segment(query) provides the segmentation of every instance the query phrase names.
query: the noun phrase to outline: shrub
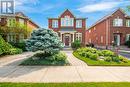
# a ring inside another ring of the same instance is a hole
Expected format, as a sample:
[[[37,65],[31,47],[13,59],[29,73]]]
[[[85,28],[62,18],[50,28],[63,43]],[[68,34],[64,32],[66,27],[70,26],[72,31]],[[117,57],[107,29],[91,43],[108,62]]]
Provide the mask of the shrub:
[[[23,50],[23,51],[27,51],[26,48],[26,44],[24,40],[23,42],[19,42],[15,43],[16,42],[10,42],[11,45],[17,48],[19,48]]]
[[[118,56],[114,56],[113,58],[112,56],[112,61],[116,62],[120,62],[120,60]]]
[[[98,50],[97,53],[99,56],[103,56],[105,55],[101,52],[103,51]]]
[[[94,44],[92,43],[90,43],[85,45],[88,47],[94,47]]]
[[[130,49],[130,40],[129,40],[125,42],[125,45],[129,47]]]
[[[53,55],[57,53],[63,48],[63,44],[61,42],[57,33],[52,30],[48,29],[37,29],[36,31],[35,29],[31,35],[31,38],[26,41],[27,49],[29,51],[34,51],[32,52],[39,51],[44,51],[46,55],[47,54]]]
[[[67,57],[64,53],[60,52],[57,54],[55,54],[51,56],[45,58],[48,60],[53,61],[66,61]]]
[[[81,42],[79,40],[75,40],[71,45],[72,48],[77,49],[81,47]]]
[[[59,52],[59,53],[55,55],[56,60],[59,61],[65,61],[67,59],[67,55],[66,57],[65,53]]]
[[[112,58],[110,57],[105,57],[104,61],[111,62],[112,60]]]
[[[0,55],[5,54],[3,55],[10,54],[8,55],[12,54],[10,55],[22,53],[22,50],[17,48],[15,48],[10,44],[6,42],[5,41],[0,35]]]
[[[4,53],[3,52],[1,48],[0,49],[0,55]]]
[[[18,54],[22,53],[22,50],[18,48],[11,48],[10,50],[9,48],[9,53],[7,53],[11,55]]]
[[[98,54],[91,54],[93,53],[89,54],[89,58],[93,60],[98,60]]]
[[[0,35],[0,55],[4,54],[8,54],[9,53],[9,49],[13,48],[9,43],[5,42],[5,41]]]
[[[115,56],[114,52],[113,52],[109,50],[103,50],[102,53],[104,56],[108,56],[111,57]]]
[[[128,63],[128,59],[122,56],[119,56],[119,59],[121,62]]]

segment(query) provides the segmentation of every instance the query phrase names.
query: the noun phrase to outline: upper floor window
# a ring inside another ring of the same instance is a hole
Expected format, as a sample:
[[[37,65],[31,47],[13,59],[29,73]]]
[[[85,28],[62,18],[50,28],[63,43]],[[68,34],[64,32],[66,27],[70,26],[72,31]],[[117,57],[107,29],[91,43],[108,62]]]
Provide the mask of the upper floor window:
[[[117,18],[113,20],[113,26],[123,26],[123,19]]]
[[[52,28],[58,28],[58,20],[52,20]]]
[[[7,26],[10,27],[14,27],[16,23],[16,22],[15,18],[8,18],[7,22]]]
[[[19,23],[23,25],[24,25],[24,19],[19,19]]]
[[[130,27],[130,20],[126,20],[126,27]]]
[[[82,28],[82,20],[76,20],[76,28]]]
[[[73,26],[74,24],[74,19],[72,18],[69,17],[71,16],[66,16],[63,18],[61,18],[61,26]]]

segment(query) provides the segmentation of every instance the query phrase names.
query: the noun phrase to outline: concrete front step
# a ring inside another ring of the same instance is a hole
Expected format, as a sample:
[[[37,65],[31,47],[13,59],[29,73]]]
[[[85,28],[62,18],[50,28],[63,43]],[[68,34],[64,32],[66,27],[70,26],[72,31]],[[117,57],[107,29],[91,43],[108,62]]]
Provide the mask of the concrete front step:
[[[71,51],[74,50],[70,47],[65,47],[64,46],[63,51]]]

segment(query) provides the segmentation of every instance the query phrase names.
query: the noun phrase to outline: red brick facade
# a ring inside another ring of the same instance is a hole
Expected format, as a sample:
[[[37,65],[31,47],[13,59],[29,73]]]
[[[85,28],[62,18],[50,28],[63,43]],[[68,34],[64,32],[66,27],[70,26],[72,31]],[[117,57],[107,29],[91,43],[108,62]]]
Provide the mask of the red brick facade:
[[[117,45],[123,45],[125,43],[127,35],[130,34],[130,25],[128,28],[126,25],[126,20],[130,20],[130,17],[125,14],[122,10],[123,9],[119,9],[117,10],[110,15],[105,16],[105,17],[97,22],[95,23],[97,24],[95,24],[87,30],[86,31],[86,44],[93,43],[94,45],[103,46],[109,46],[113,44],[114,42]],[[121,26],[113,26],[113,22],[115,18],[116,20],[116,18],[121,19],[123,21],[123,25]]]
[[[69,43],[70,45],[68,46],[72,45],[70,44],[76,40],[76,33],[81,33],[82,35],[81,39],[83,39],[81,41],[84,46],[85,44],[85,37],[86,23],[86,18],[76,18],[68,9],[62,13],[58,18],[49,18],[48,21],[48,25],[49,29],[52,29],[60,35],[58,36],[62,39],[61,40],[64,44],[65,46],[66,44],[65,45],[66,41],[65,43],[66,38],[65,40],[66,36],[64,36],[68,34],[69,36]],[[62,24],[61,19],[64,18],[66,17],[64,16],[70,16],[68,17],[73,19],[73,26],[62,26],[61,22]],[[76,22],[77,20],[81,20],[82,22],[82,27],[81,28],[77,28],[76,26]],[[52,24],[54,23],[51,21],[56,20],[58,21],[58,27],[56,28],[54,28]]]
[[[29,31],[29,33],[28,34],[24,34],[23,32],[17,32],[17,33],[13,31],[11,31],[7,33],[0,32],[0,36],[1,34],[2,36],[6,41],[10,42],[18,42],[22,39],[19,38],[21,33],[22,34],[23,34],[23,39],[25,39],[29,38],[31,34],[34,29],[39,28],[39,26],[31,20],[21,12],[17,12],[13,15],[0,15],[0,29],[2,29],[1,26],[5,28],[6,29],[15,29],[15,31],[20,31],[16,29],[19,29],[15,27],[17,26],[10,26],[8,22],[9,22],[10,19],[14,19],[16,21],[12,24],[18,25],[16,24],[20,24],[20,20],[24,21],[23,22],[23,25],[26,26],[27,31]],[[12,40],[10,41],[10,37]],[[11,32],[11,36],[10,34]]]

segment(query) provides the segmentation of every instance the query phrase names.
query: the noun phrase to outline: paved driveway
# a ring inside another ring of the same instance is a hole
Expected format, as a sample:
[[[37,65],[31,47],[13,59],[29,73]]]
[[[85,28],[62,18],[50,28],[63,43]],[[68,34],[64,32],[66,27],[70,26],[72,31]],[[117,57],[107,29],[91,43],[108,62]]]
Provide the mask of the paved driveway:
[[[129,59],[130,59],[130,53],[124,52],[119,52],[119,54]]]
[[[75,58],[74,57],[71,53],[73,52],[71,51],[67,51],[68,60],[70,61],[71,65],[72,66],[18,66],[18,64],[32,54],[33,53],[26,53],[19,55],[8,57],[7,56],[7,60],[2,58],[0,61],[2,61],[4,62],[0,64],[0,82],[101,82],[99,81],[106,82],[123,82],[125,81],[130,82],[130,67],[92,67],[88,66],[83,62]]]

